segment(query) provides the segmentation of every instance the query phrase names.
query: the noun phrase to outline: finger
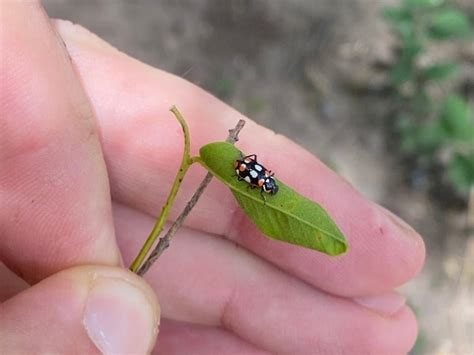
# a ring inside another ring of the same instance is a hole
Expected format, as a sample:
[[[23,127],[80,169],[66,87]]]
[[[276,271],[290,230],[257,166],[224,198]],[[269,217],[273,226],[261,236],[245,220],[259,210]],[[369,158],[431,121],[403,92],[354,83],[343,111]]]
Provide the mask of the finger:
[[[228,355],[233,355],[237,354],[244,355],[269,354],[266,352],[258,349],[225,330],[216,327],[212,327],[175,321],[167,319],[162,319],[160,326],[160,333],[157,339],[157,347],[155,351],[156,354],[171,354],[178,355],[182,354],[205,355],[211,354]]]
[[[0,38],[2,53],[0,80],[1,84],[0,99],[0,133],[0,200],[5,208],[0,209],[0,259],[10,268],[30,281],[36,281],[64,267],[87,262],[110,264],[119,264],[119,256],[114,237],[107,175],[98,137],[98,132],[92,109],[74,73],[68,56],[45,14],[37,2],[15,1],[5,1],[1,3],[0,20],[2,27]]]
[[[274,267],[246,250],[235,246],[232,242],[196,231],[183,228],[173,240],[171,245],[145,277],[153,287],[160,299],[163,316],[175,320],[212,326],[221,326],[257,347],[273,353],[345,353],[366,354],[405,353],[411,348],[416,337],[416,321],[411,312],[400,297],[392,294],[354,300],[332,296],[320,291]],[[116,205],[114,211],[118,240],[127,262],[133,257],[131,251],[140,245],[137,236],[145,234],[152,226],[153,220],[144,214]]]
[[[424,260],[424,244],[419,235],[405,224],[374,204],[366,200],[347,183],[310,154],[287,139],[249,121],[238,145],[248,153],[258,153],[260,159],[277,173],[279,177],[304,195],[320,203],[326,208],[349,239],[350,249],[346,255],[334,259],[306,249],[266,239],[242,213],[226,188],[217,182],[211,184],[186,223],[190,227],[225,236],[309,283],[334,294],[353,296],[385,292],[409,280],[420,270]],[[60,22],[58,28],[66,43],[92,101],[104,134],[104,149],[111,177],[113,199],[155,215],[165,200],[166,191],[174,176],[182,153],[181,131],[167,111],[171,104],[177,103],[187,117],[195,150],[202,144],[223,139],[225,134],[242,116],[195,86],[179,78],[147,66],[120,53],[78,26]],[[176,205],[178,212],[204,174],[197,168],[187,176]],[[125,90],[131,86],[134,90]]]
[[[107,354],[122,353],[144,354],[151,350],[154,344],[159,321],[159,308],[153,292],[142,279],[123,269],[108,267],[81,266],[69,269],[53,275],[0,305],[0,354],[56,353],[60,354],[77,353],[91,354],[100,351]]]

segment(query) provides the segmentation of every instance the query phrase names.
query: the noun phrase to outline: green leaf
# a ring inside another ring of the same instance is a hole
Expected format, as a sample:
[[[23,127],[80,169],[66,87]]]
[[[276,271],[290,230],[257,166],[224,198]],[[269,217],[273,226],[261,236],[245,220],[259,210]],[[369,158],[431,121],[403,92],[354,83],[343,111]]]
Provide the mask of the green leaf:
[[[469,191],[470,187],[474,185],[474,154],[466,155],[461,154],[457,154],[451,159],[450,163],[448,173],[451,180],[458,191],[462,193]]]
[[[414,124],[411,119],[406,116],[399,116],[396,125],[397,130],[399,133],[401,138],[400,143],[400,148],[402,152],[408,153],[412,153],[416,151],[418,146],[417,143],[417,135],[418,129]]]
[[[413,14],[409,11],[407,9],[394,7],[388,7],[383,9],[382,15],[387,22],[391,23],[396,33],[400,35],[403,38],[409,38],[413,33],[414,27],[414,23]]]
[[[454,140],[472,142],[474,138],[474,122],[470,108],[463,98],[457,95],[449,95],[443,103],[440,115],[438,119],[440,126],[448,137]]]
[[[453,63],[440,63],[429,66],[423,70],[422,75],[425,80],[438,81],[445,80],[453,76],[457,73],[458,69],[457,65]]]
[[[430,156],[441,147],[445,140],[445,134],[436,123],[421,124],[412,122],[406,119],[401,118],[398,123],[398,129],[401,135],[401,150],[408,153],[415,153],[420,156],[424,157],[428,157]]]
[[[445,0],[405,0],[404,2],[405,6],[409,7],[410,8],[430,8],[439,6],[443,4]]]
[[[409,62],[400,62],[391,69],[390,74],[390,78],[391,80],[394,85],[398,86],[410,80],[413,76],[413,70],[414,72],[413,64]]]
[[[215,142],[203,146],[200,150],[201,163],[215,176],[231,189],[240,206],[248,216],[264,234],[272,238],[323,252],[329,255],[338,255],[347,251],[348,247],[346,239],[327,213],[320,205],[300,195],[277,179],[279,190],[276,195],[267,195],[265,205],[258,189],[248,189],[249,185],[235,177],[234,162],[242,156],[241,152],[232,144],[224,142]]]
[[[396,25],[397,24],[408,22],[412,21],[413,16],[412,16],[411,12],[406,9],[402,8],[394,7],[385,7],[382,12],[382,16],[388,21]]]
[[[446,137],[444,133],[439,126],[435,124],[430,123],[428,124],[422,125],[419,129],[417,138],[419,149],[425,153],[430,154],[434,152],[441,147]]]
[[[416,64],[416,60],[418,55],[422,49],[421,45],[413,41],[407,41],[404,45],[402,54],[397,64],[391,69],[390,76],[392,83],[397,86],[402,84],[410,80],[414,77],[414,73]]]
[[[436,39],[446,39],[458,37],[463,37],[468,36],[471,32],[471,26],[468,17],[461,11],[454,9],[447,9],[438,12],[434,14],[430,21],[429,30],[429,34],[431,38]]]

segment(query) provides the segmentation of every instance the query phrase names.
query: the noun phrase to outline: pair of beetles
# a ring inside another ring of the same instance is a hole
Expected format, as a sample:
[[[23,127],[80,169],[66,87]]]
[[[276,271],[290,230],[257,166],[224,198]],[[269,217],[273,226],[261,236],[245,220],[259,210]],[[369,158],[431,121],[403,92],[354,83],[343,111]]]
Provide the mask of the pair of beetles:
[[[279,188],[274,178],[274,173],[264,167],[264,166],[257,162],[257,157],[254,153],[243,157],[235,161],[234,166],[237,177],[239,181],[243,180],[249,184],[251,188],[261,188],[260,193],[264,201],[266,201],[263,192],[274,195],[278,192]]]

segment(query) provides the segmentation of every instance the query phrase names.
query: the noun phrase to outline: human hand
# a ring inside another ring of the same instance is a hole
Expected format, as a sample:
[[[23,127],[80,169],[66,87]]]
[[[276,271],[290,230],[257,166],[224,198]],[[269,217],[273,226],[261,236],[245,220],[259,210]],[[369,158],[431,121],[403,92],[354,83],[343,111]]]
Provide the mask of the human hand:
[[[106,275],[104,318],[114,314],[139,314],[139,320],[110,318],[132,345],[142,344],[144,350],[152,344],[154,320],[159,315],[156,302],[143,281],[118,266],[120,257],[115,244],[115,235],[126,266],[130,263],[152,226],[154,217],[164,202],[180,160],[182,141],[181,130],[167,109],[176,103],[189,123],[194,152],[205,143],[224,139],[241,115],[188,82],[133,60],[78,26],[63,22],[54,23],[72,59],[72,64],[39,7],[17,3],[2,12],[2,81],[1,104],[3,137],[0,143],[0,175],[2,199],[8,208],[1,211],[0,259],[31,283],[43,280],[2,304],[0,330],[12,349],[42,349],[52,352],[94,348],[81,322],[92,275]],[[379,206],[365,200],[348,184],[311,155],[283,137],[248,121],[237,145],[244,151],[254,152],[288,184],[325,207],[348,238],[350,249],[346,255],[334,259],[313,251],[264,238],[240,211],[230,193],[217,182],[212,182],[171,245],[145,277],[160,298],[162,318],[156,351],[163,353],[223,354],[266,353],[319,354],[330,353],[407,353],[416,338],[416,322],[404,299],[391,290],[414,277],[423,264],[424,246],[420,237],[410,228]],[[174,206],[174,217],[180,211],[205,173],[200,167],[191,167]],[[115,291],[115,287],[131,287],[136,298],[126,298],[127,291]],[[134,301],[141,295],[146,302]]]
[[[120,266],[121,259],[114,232],[108,179],[99,139],[99,131],[92,109],[70,62],[69,58],[49,20],[38,4],[21,1],[0,2],[1,43],[0,98],[0,302],[0,354],[72,353],[89,354],[97,352],[97,346],[105,353],[146,353],[154,346],[159,317],[159,309],[154,292],[143,280]],[[34,286],[29,287],[6,269],[5,265]]]

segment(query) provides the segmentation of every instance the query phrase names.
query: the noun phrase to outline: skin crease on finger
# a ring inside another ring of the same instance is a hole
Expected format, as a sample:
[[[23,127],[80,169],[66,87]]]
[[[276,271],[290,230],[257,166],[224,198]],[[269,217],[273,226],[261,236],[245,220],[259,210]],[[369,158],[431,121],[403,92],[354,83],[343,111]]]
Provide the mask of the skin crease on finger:
[[[163,317],[189,323],[223,327],[248,342],[273,353],[308,353],[311,349],[317,353],[358,353],[391,354],[405,353],[412,347],[417,333],[416,321],[410,309],[402,304],[389,315],[378,313],[356,304],[351,300],[329,295],[283,272],[230,241],[183,227],[172,242],[171,246],[160,258],[145,277],[155,290],[160,300]],[[131,260],[140,243],[138,236],[146,234],[153,224],[153,219],[146,214],[115,204],[114,215],[120,246],[127,264]]]
[[[418,273],[424,262],[424,244],[420,236],[406,225],[395,220],[382,209],[365,199],[348,184],[311,155],[285,138],[248,121],[238,145],[244,151],[257,153],[262,161],[276,172],[278,177],[303,194],[319,202],[326,208],[349,239],[350,250],[346,255],[332,258],[301,248],[273,241],[262,236],[242,214],[227,189],[217,182],[212,182],[186,222],[187,226],[219,235],[223,235],[309,283],[329,292],[345,296],[375,295],[386,292],[408,281]],[[55,25],[63,38],[96,112],[103,135],[103,148],[110,176],[113,199],[149,214],[155,214],[165,200],[167,188],[161,188],[171,184],[182,153],[181,130],[168,111],[172,104],[177,104],[189,122],[194,153],[201,144],[224,139],[228,128],[232,127],[243,116],[188,82],[143,64],[123,54],[79,26],[56,20]],[[171,218],[182,208],[205,173],[197,167],[192,167],[184,182]]]
[[[28,288],[29,286],[24,280],[20,278],[3,264],[4,263],[0,262],[0,303],[10,298],[24,290]]]

